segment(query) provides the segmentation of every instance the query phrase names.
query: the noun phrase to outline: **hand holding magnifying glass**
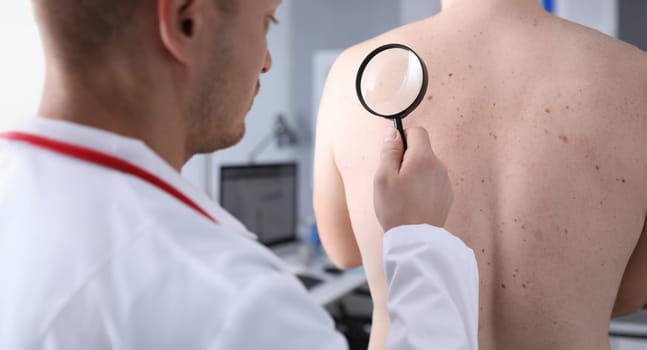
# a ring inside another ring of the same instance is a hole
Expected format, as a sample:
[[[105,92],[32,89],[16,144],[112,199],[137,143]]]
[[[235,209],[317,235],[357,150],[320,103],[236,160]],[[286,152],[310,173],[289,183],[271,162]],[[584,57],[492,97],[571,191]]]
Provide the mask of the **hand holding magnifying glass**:
[[[360,66],[356,79],[356,91],[361,104],[368,112],[381,117],[394,120],[395,127],[399,132],[403,141],[404,150],[407,151],[407,144],[402,123],[402,120],[418,107],[424,98],[428,85],[428,72],[424,63],[417,53],[407,46],[400,44],[389,44],[380,47],[371,52],[364,60]]]
[[[384,143],[381,158],[374,182],[374,206],[378,220],[385,231],[396,226],[408,224],[429,224],[439,227],[443,227],[453,201],[453,193],[447,171],[443,163],[434,155],[427,131],[420,127],[408,130],[412,147],[405,162],[408,166],[403,165],[402,153],[392,152],[391,145]],[[389,44],[378,48],[369,54],[360,66],[356,80],[356,89],[359,100],[365,109],[374,115],[393,120],[402,140],[404,152],[407,148],[407,141],[405,137],[402,120],[417,108],[424,98],[428,85],[428,72],[422,59],[409,47],[399,44]]]

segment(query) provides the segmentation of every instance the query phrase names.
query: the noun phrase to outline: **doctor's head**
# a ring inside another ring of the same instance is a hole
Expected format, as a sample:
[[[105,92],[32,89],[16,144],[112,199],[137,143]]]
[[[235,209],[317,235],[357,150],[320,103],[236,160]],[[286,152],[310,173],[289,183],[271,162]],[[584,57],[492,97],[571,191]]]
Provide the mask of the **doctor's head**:
[[[47,84],[61,76],[74,77],[69,85],[77,84],[89,89],[89,96],[114,109],[137,110],[139,115],[173,113],[183,120],[172,127],[186,129],[188,153],[200,153],[228,147],[238,142],[244,134],[244,119],[259,89],[259,75],[270,70],[272,64],[266,38],[269,27],[275,22],[274,14],[281,0],[32,0],[44,45],[47,62]],[[106,100],[118,105],[107,105]]]

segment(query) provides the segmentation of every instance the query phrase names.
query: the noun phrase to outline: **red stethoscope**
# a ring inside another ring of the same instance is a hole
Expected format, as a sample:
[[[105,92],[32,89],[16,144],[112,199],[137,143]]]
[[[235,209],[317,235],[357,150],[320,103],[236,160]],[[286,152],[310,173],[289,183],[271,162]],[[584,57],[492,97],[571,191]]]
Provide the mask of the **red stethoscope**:
[[[174,197],[199,213],[214,223],[218,223],[218,221],[185,195],[163,180],[147,171],[128,162],[113,156],[87,148],[50,139],[29,133],[17,132],[5,132],[0,134],[0,138],[16,141],[23,142],[60,154],[102,166],[135,176],[147,182]]]

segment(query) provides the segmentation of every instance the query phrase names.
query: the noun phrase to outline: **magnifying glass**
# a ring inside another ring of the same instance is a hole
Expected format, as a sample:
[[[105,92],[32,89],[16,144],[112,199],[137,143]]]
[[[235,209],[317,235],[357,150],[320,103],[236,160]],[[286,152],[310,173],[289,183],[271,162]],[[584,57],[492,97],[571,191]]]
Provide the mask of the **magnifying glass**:
[[[394,120],[395,127],[399,132],[403,141],[404,151],[407,147],[402,120],[417,108],[424,98],[428,85],[428,71],[423,61],[417,53],[407,46],[400,44],[387,44],[372,51],[361,64],[356,79],[356,89],[357,95],[363,107],[372,114],[381,117]]]

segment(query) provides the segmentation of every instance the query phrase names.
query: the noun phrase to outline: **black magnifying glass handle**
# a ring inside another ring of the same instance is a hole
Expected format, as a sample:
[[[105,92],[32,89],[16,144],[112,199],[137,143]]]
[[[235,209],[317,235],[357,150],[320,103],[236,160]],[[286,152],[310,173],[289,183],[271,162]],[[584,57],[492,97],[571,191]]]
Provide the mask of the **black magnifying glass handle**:
[[[405,139],[405,134],[402,123],[402,119],[399,117],[395,117],[394,120],[395,127],[398,131],[400,134],[403,144],[403,148],[405,153],[406,152],[408,147],[407,144],[406,137]]]

